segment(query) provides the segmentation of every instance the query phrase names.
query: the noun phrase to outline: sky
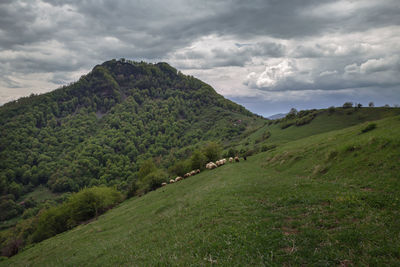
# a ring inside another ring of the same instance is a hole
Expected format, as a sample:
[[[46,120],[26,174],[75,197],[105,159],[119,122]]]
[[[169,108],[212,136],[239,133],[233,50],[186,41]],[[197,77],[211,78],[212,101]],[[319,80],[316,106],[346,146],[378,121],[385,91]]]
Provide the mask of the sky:
[[[123,58],[138,61],[167,62],[185,74],[192,75],[211,85],[217,92],[256,113],[265,116],[287,112],[293,107],[299,110],[337,106],[349,101],[367,105],[372,101],[376,106],[400,104],[400,0],[325,1],[321,0],[254,0],[250,1],[236,0],[121,0],[117,1],[91,0],[0,0],[0,105],[23,96],[47,92],[75,81],[82,75],[87,73],[96,65],[108,60]]]

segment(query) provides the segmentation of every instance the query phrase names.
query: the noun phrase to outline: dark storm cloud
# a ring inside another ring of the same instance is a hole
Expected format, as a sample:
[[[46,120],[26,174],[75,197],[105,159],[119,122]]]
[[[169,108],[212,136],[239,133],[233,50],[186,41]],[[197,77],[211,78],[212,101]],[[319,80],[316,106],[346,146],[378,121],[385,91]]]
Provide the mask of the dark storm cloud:
[[[242,67],[251,62],[254,57],[264,57],[275,58],[285,56],[285,45],[268,42],[260,42],[252,44],[243,44],[233,43],[229,41],[222,41],[222,43],[217,45],[217,47],[213,48],[202,49],[201,47],[193,49],[193,48],[176,53],[170,58],[174,60],[174,65],[181,68],[188,69],[209,69],[217,67],[226,67],[233,66]]]
[[[339,20],[333,16],[318,16],[310,11],[315,5],[328,4],[333,1],[315,1],[311,0],[291,1],[217,1],[157,1],[88,1],[47,1],[6,2],[1,5],[0,25],[3,34],[0,45],[3,49],[12,49],[19,45],[27,45],[52,40],[56,40],[63,44],[65,50],[72,51],[82,55],[81,64],[89,65],[87,57],[102,60],[119,56],[124,57],[146,59],[159,59],[174,51],[186,46],[199,37],[210,34],[223,35],[234,35],[243,38],[250,38],[256,36],[269,36],[281,38],[294,38],[320,34],[333,25],[345,31],[349,28],[367,28],[369,24],[384,25],[398,22],[398,16],[386,16],[396,13],[400,5],[381,4],[378,8],[363,8],[367,11]],[[260,46],[258,53],[270,56],[282,56],[280,47],[265,46],[266,51]],[[226,64],[240,65],[243,60],[237,59],[226,60]],[[107,43],[106,37],[113,37],[115,42]],[[38,72],[44,64],[37,64]],[[245,52],[238,56],[248,56]],[[48,71],[47,66],[42,71]]]

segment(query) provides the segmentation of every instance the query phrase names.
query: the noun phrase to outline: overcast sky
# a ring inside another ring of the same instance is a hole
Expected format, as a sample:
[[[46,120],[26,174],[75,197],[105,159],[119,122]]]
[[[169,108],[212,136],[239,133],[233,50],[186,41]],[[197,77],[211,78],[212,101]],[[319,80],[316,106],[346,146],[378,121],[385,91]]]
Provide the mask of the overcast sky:
[[[378,0],[340,1],[306,0],[287,1],[271,0],[253,0],[249,1],[231,0],[212,1],[206,0],[122,0],[118,1],[94,0],[0,0],[0,104],[34,93],[43,93],[77,80],[81,75],[90,71],[95,65],[114,58],[122,58],[152,62],[165,61],[183,72],[194,76],[210,84],[217,92],[259,114],[266,116],[287,111],[292,107],[299,109],[323,108],[342,105],[346,100],[366,105],[372,100],[377,106],[387,104],[400,104],[400,0]]]

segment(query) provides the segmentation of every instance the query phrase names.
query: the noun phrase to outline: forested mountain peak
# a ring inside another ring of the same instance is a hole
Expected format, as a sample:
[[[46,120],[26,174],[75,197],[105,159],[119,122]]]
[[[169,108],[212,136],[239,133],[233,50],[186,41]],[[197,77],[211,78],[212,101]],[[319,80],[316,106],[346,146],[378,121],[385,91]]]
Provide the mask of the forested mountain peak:
[[[154,161],[158,168],[166,170],[181,159],[189,158],[193,151],[211,141],[219,143],[224,149],[255,129],[265,124],[265,120],[217,94],[211,86],[191,76],[184,75],[166,63],[152,63],[136,62],[122,59],[108,61],[94,67],[91,72],[81,77],[78,81],[45,94],[26,97],[6,104],[0,107],[0,190],[1,196],[0,209],[9,211],[1,214],[0,220],[6,220],[21,214],[25,208],[18,204],[25,199],[27,194],[43,187],[55,193],[71,192],[87,186],[102,185],[114,185],[123,190],[138,178],[137,173],[142,163],[150,159]]]

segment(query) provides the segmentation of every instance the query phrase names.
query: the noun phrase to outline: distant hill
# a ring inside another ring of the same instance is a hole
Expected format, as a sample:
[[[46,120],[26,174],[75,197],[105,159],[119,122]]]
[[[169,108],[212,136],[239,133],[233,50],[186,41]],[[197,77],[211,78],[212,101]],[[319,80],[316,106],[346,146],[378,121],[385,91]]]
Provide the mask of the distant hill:
[[[277,113],[279,114],[275,114],[268,117],[267,118],[271,120],[280,119],[285,117],[287,113]]]
[[[191,76],[184,75],[166,63],[153,64],[121,60],[111,60],[95,66],[91,72],[81,77],[77,82],[45,94],[26,97],[3,105],[0,109],[0,206],[2,211],[0,221],[7,220],[21,214],[25,209],[36,205],[34,196],[31,204],[25,197],[39,195],[33,192],[37,189],[54,199],[62,193],[76,191],[82,188],[97,185],[117,186],[121,190],[126,190],[137,178],[137,173],[142,162],[151,158],[157,163],[158,167],[166,169],[181,159],[187,159],[194,150],[211,141],[215,141],[223,147],[228,147],[231,142],[241,140],[244,135],[264,125],[266,121],[237,104],[216,93],[211,86]]]

